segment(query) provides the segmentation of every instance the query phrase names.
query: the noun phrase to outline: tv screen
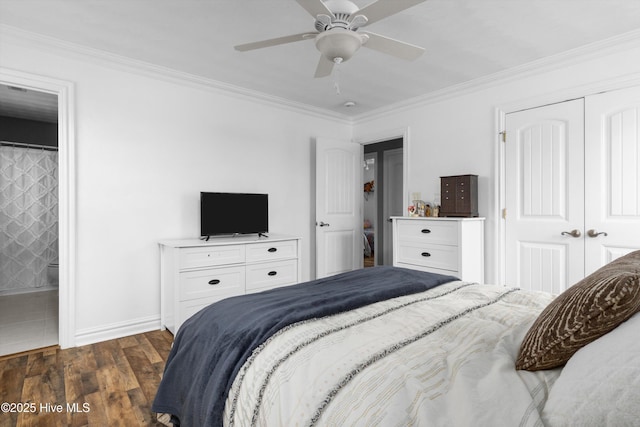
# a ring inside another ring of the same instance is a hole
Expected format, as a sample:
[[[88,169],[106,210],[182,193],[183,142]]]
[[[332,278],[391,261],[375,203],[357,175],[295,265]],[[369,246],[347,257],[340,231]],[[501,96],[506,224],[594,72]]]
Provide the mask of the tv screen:
[[[268,194],[200,192],[201,208],[201,236],[208,236],[226,234],[239,234],[262,233],[268,232]]]

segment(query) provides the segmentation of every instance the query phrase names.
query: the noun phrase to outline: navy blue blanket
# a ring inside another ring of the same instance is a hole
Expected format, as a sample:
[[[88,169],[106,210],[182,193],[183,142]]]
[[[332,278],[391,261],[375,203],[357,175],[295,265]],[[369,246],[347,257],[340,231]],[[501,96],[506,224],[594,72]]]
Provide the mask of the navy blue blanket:
[[[421,292],[455,279],[454,277],[392,267],[375,267],[358,270],[292,286],[225,299],[202,310],[183,323],[177,334],[165,368],[164,374],[152,407],[155,412],[172,414],[184,426],[222,426],[222,416],[226,399],[236,374],[255,348],[283,327],[299,321],[336,314],[395,297]]]

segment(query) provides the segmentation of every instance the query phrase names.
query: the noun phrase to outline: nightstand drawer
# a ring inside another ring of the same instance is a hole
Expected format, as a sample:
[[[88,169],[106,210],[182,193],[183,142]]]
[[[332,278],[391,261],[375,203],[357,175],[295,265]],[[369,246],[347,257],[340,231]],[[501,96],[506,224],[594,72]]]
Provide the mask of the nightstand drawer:
[[[397,262],[418,265],[433,268],[456,271],[458,268],[458,249],[456,246],[438,245],[427,245],[410,242],[401,242],[398,247]]]
[[[247,265],[246,290],[247,292],[266,289],[273,287],[297,283],[298,270],[297,272],[298,260],[290,260],[251,265]]]
[[[432,220],[433,221],[426,220],[422,221],[410,220],[398,220],[397,226],[398,238],[401,242],[407,241],[420,242],[431,244],[458,245],[458,228],[456,223],[452,221]]]
[[[245,263],[245,245],[222,245],[220,246],[211,246],[184,248],[180,252],[179,269],[185,269],[206,267],[229,264],[240,263]]]
[[[246,256],[247,262],[251,262],[275,260],[296,258],[298,254],[297,245],[297,240],[290,240],[288,241],[283,241],[265,242],[249,245],[247,247],[247,252]]]
[[[245,270],[245,266],[235,266],[191,271],[180,273],[179,286],[179,300],[182,301],[207,297],[224,296],[229,296],[244,293]]]

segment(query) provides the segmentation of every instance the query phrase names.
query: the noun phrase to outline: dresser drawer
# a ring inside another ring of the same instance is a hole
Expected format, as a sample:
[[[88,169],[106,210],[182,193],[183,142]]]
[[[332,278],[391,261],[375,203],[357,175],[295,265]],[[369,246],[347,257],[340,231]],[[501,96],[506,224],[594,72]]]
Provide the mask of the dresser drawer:
[[[297,240],[290,240],[284,241],[265,242],[253,244],[247,246],[247,252],[246,256],[247,262],[253,262],[297,258],[298,253]]]
[[[454,271],[458,271],[458,249],[456,246],[440,245],[432,245],[409,242],[401,242],[398,247],[397,262],[410,264],[434,268]]]
[[[245,262],[245,245],[223,245],[219,246],[193,247],[180,249],[179,269],[185,269],[206,267]]]
[[[397,237],[400,242],[408,241],[419,242],[430,244],[458,245],[458,226],[454,221],[442,220],[419,220],[398,220],[397,229],[398,235]]]
[[[272,262],[260,264],[247,265],[246,288],[247,292],[266,289],[278,286],[293,284],[297,282],[298,273],[297,269],[298,265],[298,260],[291,260]]]
[[[244,293],[245,271],[245,266],[233,266],[210,269],[197,270],[185,272],[181,272],[179,276],[179,300],[182,301],[208,297],[216,297],[236,295]]]
[[[460,271],[442,269],[429,267],[420,265],[398,263],[396,266],[398,267],[422,271],[455,277],[460,278]]]

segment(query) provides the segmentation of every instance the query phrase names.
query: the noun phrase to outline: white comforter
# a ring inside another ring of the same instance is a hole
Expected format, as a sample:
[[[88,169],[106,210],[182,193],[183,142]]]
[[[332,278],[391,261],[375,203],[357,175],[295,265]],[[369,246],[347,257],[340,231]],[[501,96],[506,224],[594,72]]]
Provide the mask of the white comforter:
[[[346,313],[293,325],[281,331],[256,350],[238,374],[229,395],[225,410],[225,425],[230,426],[390,426],[542,426],[540,414],[550,388],[560,371],[528,372],[514,370],[514,363],[520,343],[532,322],[552,298],[547,294],[526,292],[497,286],[473,284],[455,281],[423,293],[381,302]]]

